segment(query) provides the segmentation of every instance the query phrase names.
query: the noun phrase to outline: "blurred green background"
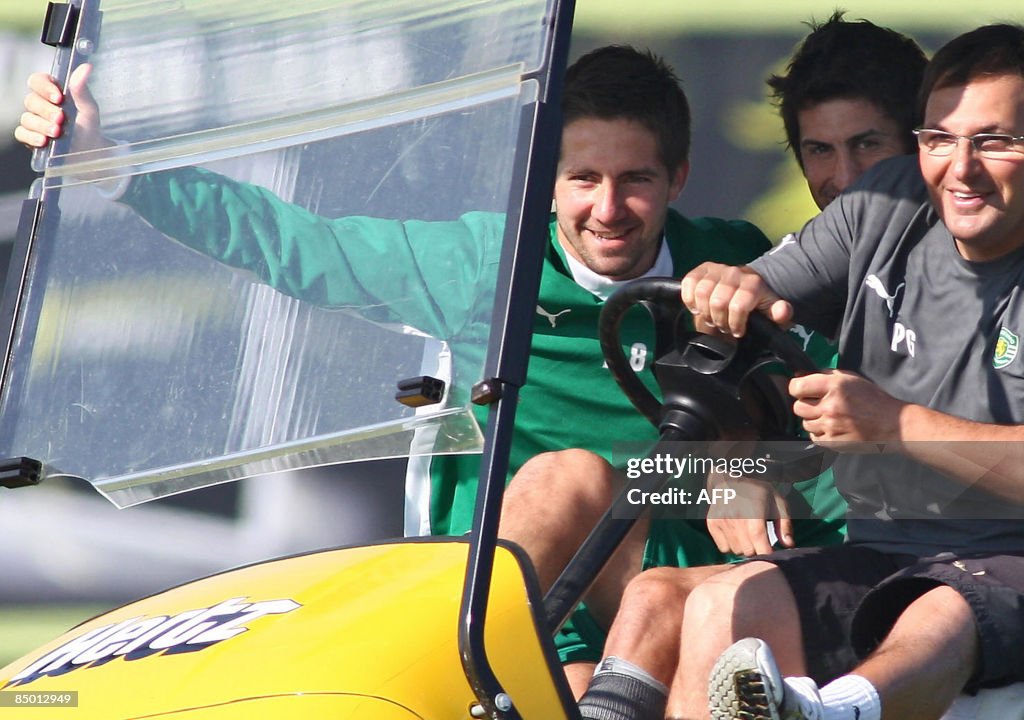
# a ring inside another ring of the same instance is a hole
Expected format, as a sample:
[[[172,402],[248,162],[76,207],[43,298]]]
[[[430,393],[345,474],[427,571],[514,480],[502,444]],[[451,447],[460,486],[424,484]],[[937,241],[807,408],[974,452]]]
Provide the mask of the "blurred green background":
[[[1024,20],[1019,0],[992,0],[983,5],[937,0],[862,0],[838,4],[800,0],[728,0],[718,3],[647,0],[628,4],[619,0],[578,0],[572,54],[611,42],[648,46],[667,57],[679,70],[695,110],[693,170],[679,207],[686,213],[748,218],[776,238],[797,228],[816,211],[796,166],[783,147],[781,123],[764,97],[764,78],[783,67],[794,44],[806,33],[805,20],[826,18],[837,6],[846,9],[848,19],[866,18],[916,37],[928,52],[960,31],[994,20]],[[18,117],[27,73],[49,67],[49,50],[38,43],[38,35],[47,3],[43,0],[0,0],[0,242],[13,238],[17,222],[17,209],[32,177],[28,169],[28,152],[14,144],[11,134]],[[0,592],[0,666],[111,605],[112,601],[65,604],[59,596],[41,598],[33,605],[4,603]],[[18,553],[18,542],[36,541],[0,537],[7,553]],[[5,576],[2,583],[17,584],[18,577]],[[129,0],[110,0],[109,7]]]
[[[627,7],[618,0],[578,0],[575,27],[590,32],[599,31],[606,34],[640,32],[651,35],[711,31],[744,33],[793,32],[793,24],[812,17],[825,18],[835,9],[845,9],[850,17],[866,18],[877,24],[891,26],[899,29],[923,31],[956,31],[999,19],[1020,18],[1020,4],[1014,0],[995,0],[981,4],[970,4],[948,0],[925,2],[921,0],[904,0],[898,3],[887,0],[850,0],[846,2],[817,2],[809,0],[777,0],[771,3],[760,0],[730,0],[718,3],[682,2],[678,0],[645,0]]]
[[[5,27],[23,31],[31,31],[37,29],[41,24],[42,15],[45,11],[47,3],[40,0],[0,0],[0,24]]]

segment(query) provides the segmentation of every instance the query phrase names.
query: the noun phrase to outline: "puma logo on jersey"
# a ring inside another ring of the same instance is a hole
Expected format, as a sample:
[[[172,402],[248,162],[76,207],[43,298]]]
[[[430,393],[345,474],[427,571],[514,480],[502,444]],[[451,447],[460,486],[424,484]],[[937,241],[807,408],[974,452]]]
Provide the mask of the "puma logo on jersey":
[[[790,331],[801,339],[802,343],[802,348],[805,352],[813,336],[813,331],[808,330],[803,326],[798,324],[791,327]]]
[[[902,282],[896,286],[892,293],[889,293],[883,282],[876,275],[872,274],[865,277],[865,285],[884,301],[888,310],[888,315],[891,319],[895,313],[895,302],[901,290],[905,288],[906,283]],[[903,345],[910,356],[915,357],[917,340],[915,331],[909,328],[901,322],[897,321],[893,324],[890,350],[895,353],[899,351],[900,346]]]
[[[768,254],[772,255],[780,251],[787,246],[793,244],[797,242],[795,234],[790,233],[783,237],[779,244],[771,250]]]
[[[571,308],[552,314],[547,311],[538,304],[536,307],[536,312],[547,319],[551,327],[555,328],[557,324],[557,320],[560,316],[571,312]]]
[[[877,276],[872,274],[867,276],[865,280],[865,285],[871,289],[885,302],[889,312],[889,318],[893,317],[895,310],[895,301],[900,290],[905,286],[905,282],[898,285],[895,289],[892,294],[889,294],[883,283]]]

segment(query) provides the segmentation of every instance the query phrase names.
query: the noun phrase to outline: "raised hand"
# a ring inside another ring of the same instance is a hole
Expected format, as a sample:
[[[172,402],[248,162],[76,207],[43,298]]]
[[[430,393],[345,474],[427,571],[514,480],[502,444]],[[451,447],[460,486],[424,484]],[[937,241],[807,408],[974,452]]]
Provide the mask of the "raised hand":
[[[28,78],[29,91],[24,100],[25,111],[14,134],[18,141],[32,148],[45,148],[51,140],[62,136],[67,119],[63,106],[66,99],[55,79],[46,73],[35,73]],[[92,71],[92,64],[82,64],[72,72],[68,85],[71,98],[76,108],[75,131],[71,152],[81,152],[109,146],[115,144],[102,135],[99,108],[88,87],[88,78]]]

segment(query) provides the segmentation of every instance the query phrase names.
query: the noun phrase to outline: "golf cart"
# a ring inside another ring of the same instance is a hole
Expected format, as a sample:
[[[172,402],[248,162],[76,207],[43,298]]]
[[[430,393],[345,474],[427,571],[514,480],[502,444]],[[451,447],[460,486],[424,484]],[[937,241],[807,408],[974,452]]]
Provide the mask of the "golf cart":
[[[84,151],[75,147],[76,124],[38,163],[43,176],[25,206],[17,255],[2,310],[11,327],[0,386],[0,434],[8,488],[66,474],[85,479],[120,506],[276,470],[399,455],[484,452],[474,530],[465,538],[428,538],[320,551],[238,568],[158,593],[88,621],[0,671],[6,718],[31,707],[34,717],[123,718],[160,717],[577,718],[549,639],[629,524],[611,513],[547,598],[541,598],[528,562],[516,548],[495,541],[517,390],[523,383],[540,256],[531,238],[544,236],[558,133],[557,107],[572,4],[525,0],[364,3],[314,0],[292,8],[265,0],[81,1],[51,5],[43,38],[56,46],[54,75],[65,80],[85,61],[94,67],[91,90],[104,110],[104,128],[118,144]],[[479,209],[506,213],[505,231],[493,260],[481,264],[483,295],[473,298],[474,333],[455,342],[417,325],[394,323],[376,302],[333,312],[274,292],[265,283],[178,245],[118,203],[127,184],[192,167],[268,188],[278,197],[324,216],[414,217],[440,221]],[[799,369],[803,361],[779,332],[766,327],[738,351],[686,333],[671,281],[636,285],[610,305],[602,324],[609,366],[668,442],[716,438],[775,441],[789,419],[771,385],[750,371],[781,361]],[[615,335],[618,320],[640,303],[652,308],[665,383],[696,373],[709,381],[657,400],[631,371]],[[320,83],[323,67],[360,68],[350,79]],[[818,452],[806,446],[787,459],[784,473]],[[416,198],[402,183],[430,186],[430,198]],[[225,87],[237,92],[227,104],[216,102]]]

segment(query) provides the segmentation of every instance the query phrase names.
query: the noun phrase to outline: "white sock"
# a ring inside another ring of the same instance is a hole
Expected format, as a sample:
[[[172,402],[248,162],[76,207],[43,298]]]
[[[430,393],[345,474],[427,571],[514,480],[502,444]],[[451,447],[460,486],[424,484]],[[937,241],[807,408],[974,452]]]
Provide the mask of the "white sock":
[[[877,691],[867,679],[861,676],[851,674],[842,676],[824,686],[820,691],[824,712],[823,720],[880,720],[881,706]]]
[[[808,677],[788,676],[783,679],[785,687],[784,694],[784,708],[790,712],[799,709],[802,717],[808,720],[825,720],[825,712],[818,687],[814,680]]]

